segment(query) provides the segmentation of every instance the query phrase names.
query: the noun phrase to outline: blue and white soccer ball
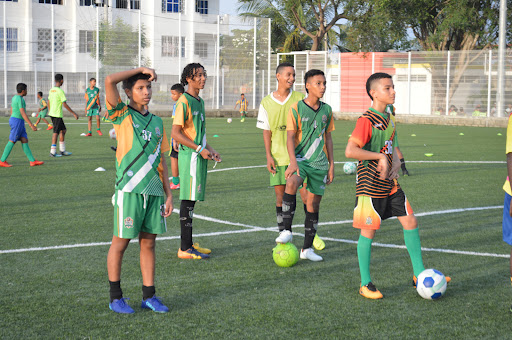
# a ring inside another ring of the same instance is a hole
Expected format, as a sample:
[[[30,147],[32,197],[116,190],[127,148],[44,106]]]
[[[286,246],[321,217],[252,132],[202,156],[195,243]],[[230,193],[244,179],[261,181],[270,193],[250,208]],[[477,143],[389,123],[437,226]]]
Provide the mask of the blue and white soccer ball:
[[[440,298],[444,295],[447,286],[447,282],[444,274],[437,270],[433,269],[426,269],[418,275],[417,280],[417,291],[419,295],[425,299],[430,300],[435,300]]]
[[[356,163],[350,162],[348,162],[344,164],[343,169],[344,173],[348,175],[354,174],[356,172],[357,168],[357,167]]]

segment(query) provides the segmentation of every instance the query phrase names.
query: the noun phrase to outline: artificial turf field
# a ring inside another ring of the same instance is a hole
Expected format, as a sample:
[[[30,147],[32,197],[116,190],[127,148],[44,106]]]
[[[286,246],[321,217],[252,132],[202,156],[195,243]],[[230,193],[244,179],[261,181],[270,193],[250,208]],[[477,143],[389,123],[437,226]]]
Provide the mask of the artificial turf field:
[[[122,288],[136,314],[117,315],[108,309],[108,289],[106,257],[112,233],[112,198],[115,176],[114,153],[109,149],[114,143],[107,135],[109,124],[102,123],[103,137],[79,137],[86,129],[84,117],[77,121],[67,118],[66,146],[73,156],[54,159],[49,158],[51,131],[29,132],[29,144],[36,158],[45,161],[44,166],[30,168],[20,145],[16,145],[8,160],[14,167],[0,169],[1,206],[0,245],[0,338],[235,338],[470,338],[511,338],[511,317],[512,292],[509,275],[509,247],[501,240],[502,188],[506,175],[505,154],[506,129],[398,124],[398,137],[412,176],[398,179],[418,217],[425,267],[438,269],[452,277],[445,296],[436,302],[422,299],[411,286],[412,268],[397,219],[385,221],[376,236],[372,254],[372,280],[385,296],[381,301],[368,300],[358,295],[359,275],[356,248],[358,233],[351,225],[356,177],[343,174],[343,164],[336,164],[334,183],[328,187],[320,208],[319,235],[326,241],[326,249],[317,252],[325,261],[317,263],[301,260],[292,268],[281,268],[274,264],[271,253],[276,235],[274,190],[269,187],[261,131],[255,127],[255,119],[227,124],[225,119],[207,119],[207,135],[209,142],[224,158],[212,172],[213,161],[209,166],[206,201],[196,204],[194,224],[194,241],[213,250],[210,260],[182,260],[177,258],[180,232],[178,214],[167,218],[168,232],[157,239],[156,285],[158,295],[171,309],[170,313],[160,314],[140,309],[141,285],[137,243],[130,245],[123,261]],[[336,121],[333,136],[335,162],[345,162],[344,150],[348,136],[356,124],[352,121]],[[298,203],[293,244],[302,247],[304,214]],[[0,152],[8,139],[8,118],[0,118]],[[179,192],[174,191],[174,206],[179,209]],[[170,119],[164,119],[165,127],[170,130]],[[97,167],[104,167],[107,172],[94,172]]]

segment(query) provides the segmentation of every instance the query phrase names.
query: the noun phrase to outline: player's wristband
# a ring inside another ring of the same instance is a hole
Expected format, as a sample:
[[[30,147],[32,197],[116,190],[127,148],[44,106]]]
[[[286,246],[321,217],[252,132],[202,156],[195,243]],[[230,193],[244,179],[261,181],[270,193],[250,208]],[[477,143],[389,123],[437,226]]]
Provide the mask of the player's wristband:
[[[199,153],[200,153],[199,149],[200,150],[202,146],[203,145],[198,145],[196,149],[194,150]]]
[[[205,146],[203,146],[198,153],[201,153],[205,148]]]

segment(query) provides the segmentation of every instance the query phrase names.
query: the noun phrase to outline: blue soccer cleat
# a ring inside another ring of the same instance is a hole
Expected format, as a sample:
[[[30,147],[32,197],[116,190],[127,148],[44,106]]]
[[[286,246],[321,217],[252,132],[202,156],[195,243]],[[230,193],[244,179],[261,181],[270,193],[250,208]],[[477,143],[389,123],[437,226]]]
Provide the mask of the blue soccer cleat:
[[[67,151],[62,151],[61,154],[63,156],[68,156],[72,155],[72,153]]]
[[[134,310],[125,302],[125,300],[129,300],[129,298],[123,298],[119,299],[115,299],[110,303],[109,304],[109,308],[113,311],[117,313],[126,314],[133,314]]]
[[[169,308],[167,307],[163,304],[162,303],[158,297],[154,296],[152,297],[142,301],[141,306],[141,308],[151,309],[152,310],[159,313],[165,313],[169,312]]]

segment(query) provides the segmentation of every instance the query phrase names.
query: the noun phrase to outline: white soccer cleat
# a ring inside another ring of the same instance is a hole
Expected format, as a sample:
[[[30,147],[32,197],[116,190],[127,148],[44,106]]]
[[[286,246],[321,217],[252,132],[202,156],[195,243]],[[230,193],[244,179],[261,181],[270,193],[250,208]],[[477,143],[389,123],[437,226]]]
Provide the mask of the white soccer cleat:
[[[318,255],[314,252],[313,248],[309,248],[305,249],[301,249],[300,256],[301,259],[307,259],[316,262],[321,261],[324,259],[322,257]]]
[[[291,241],[292,239],[292,232],[288,230],[283,230],[276,239],[275,242],[278,243],[287,243]]]

